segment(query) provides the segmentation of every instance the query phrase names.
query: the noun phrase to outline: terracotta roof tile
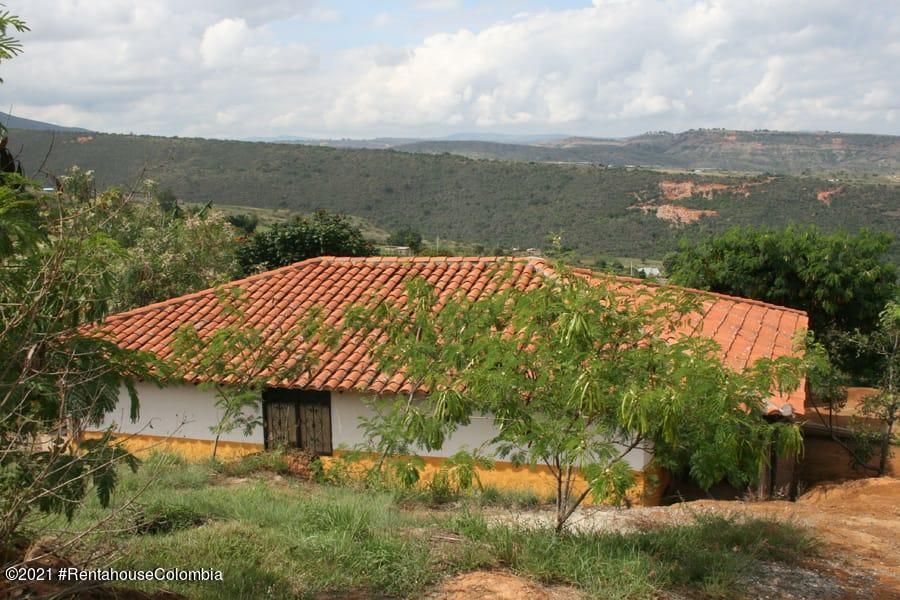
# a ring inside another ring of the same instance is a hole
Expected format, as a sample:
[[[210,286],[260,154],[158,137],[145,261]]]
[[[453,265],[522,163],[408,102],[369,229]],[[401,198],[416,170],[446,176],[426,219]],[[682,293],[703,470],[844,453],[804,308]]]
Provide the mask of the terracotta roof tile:
[[[280,336],[312,306],[325,307],[327,323],[339,323],[347,307],[374,292],[395,302],[406,298],[404,282],[412,276],[424,276],[444,297],[461,290],[471,299],[511,286],[520,289],[534,289],[554,273],[552,265],[542,260],[487,257],[319,257],[226,284],[241,288],[249,300],[245,315],[251,324],[264,324],[273,337]],[[758,358],[791,355],[796,334],[807,327],[807,316],[800,311],[730,296],[701,292],[702,308],[684,323],[683,332],[713,337],[721,347],[724,362],[734,368],[744,368]],[[169,355],[174,334],[179,326],[191,321],[206,334],[227,322],[213,288],[110,316],[104,324],[104,333],[124,347],[152,352],[163,358]],[[322,352],[311,376],[303,375],[296,380],[272,383],[289,387],[309,387],[341,391],[356,390],[376,394],[410,390],[410,384],[401,373],[380,374],[361,339],[348,335],[338,349]],[[804,409],[803,387],[786,396],[770,399],[772,411],[789,402],[799,414]],[[651,291],[658,286],[640,280],[621,277],[615,279],[617,288],[628,294],[638,288]],[[500,281],[499,267],[512,263],[512,281]],[[575,269],[579,275],[592,278],[596,274],[584,269]],[[297,361],[297,355],[284,357],[284,361]]]

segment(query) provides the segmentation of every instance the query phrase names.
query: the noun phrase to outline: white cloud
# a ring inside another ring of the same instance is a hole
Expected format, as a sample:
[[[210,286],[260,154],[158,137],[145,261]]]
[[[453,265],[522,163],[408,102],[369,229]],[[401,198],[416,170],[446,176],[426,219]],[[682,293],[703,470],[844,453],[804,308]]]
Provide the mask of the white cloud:
[[[342,16],[340,12],[336,10],[317,6],[312,8],[311,8],[306,16],[306,18],[312,21],[320,23],[337,23],[342,20]]]
[[[215,0],[136,2],[129,0],[30,0],[19,11],[34,30],[23,37],[25,54],[0,66],[5,102],[23,116],[106,130],[175,134],[247,136],[291,133],[311,135],[426,135],[479,128],[620,135],[650,130],[710,126],[861,130],[900,133],[900,45],[900,6],[883,2],[863,10],[849,0],[670,0],[598,0],[586,8],[526,13],[476,30],[459,29],[432,35],[408,45],[395,42],[388,34],[419,18],[401,10],[370,17],[368,32],[385,38],[356,45],[340,14],[321,2],[281,0]],[[466,8],[456,1],[426,0],[409,5],[422,10]],[[318,37],[290,36],[292,23],[317,28]]]
[[[200,51],[204,65],[215,67],[230,63],[237,55],[241,54],[250,37],[250,32],[245,20],[226,18],[210,26],[204,31],[201,42]]]
[[[487,127],[523,124],[539,129],[595,133],[625,134],[660,128],[677,129],[700,126],[819,128],[861,127],[875,131],[891,119],[870,109],[900,94],[900,73],[895,58],[885,51],[900,26],[900,8],[866,13],[851,2],[834,1],[660,2],[653,0],[600,1],[585,9],[528,14],[474,33],[466,30],[425,38],[400,65],[367,64],[352,84],[340,92],[326,119],[332,125],[353,123],[356,127],[444,127],[452,122]],[[869,94],[877,81],[879,92]]]

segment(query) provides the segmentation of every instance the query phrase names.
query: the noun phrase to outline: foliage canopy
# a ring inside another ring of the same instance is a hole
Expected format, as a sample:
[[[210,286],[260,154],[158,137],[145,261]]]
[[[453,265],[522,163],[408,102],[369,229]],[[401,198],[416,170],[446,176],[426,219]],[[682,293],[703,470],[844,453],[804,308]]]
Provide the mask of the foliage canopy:
[[[866,366],[853,361],[853,353],[841,339],[841,334],[856,331],[872,331],[877,325],[880,312],[896,292],[897,268],[886,256],[892,241],[891,235],[861,230],[856,236],[841,232],[829,234],[814,227],[789,226],[783,229],[751,228],[733,228],[722,234],[694,242],[684,241],[679,252],[671,254],[666,258],[666,267],[672,282],[681,285],[761,300],[806,311],[810,319],[810,327],[827,347],[831,356],[844,368],[860,373]]]
[[[238,248],[238,258],[245,273],[276,268],[314,257],[326,255],[343,256],[367,256],[375,253],[374,246],[364,238],[359,228],[354,226],[345,216],[318,211],[310,218],[298,218],[286,223],[279,223],[266,230],[258,232]]]

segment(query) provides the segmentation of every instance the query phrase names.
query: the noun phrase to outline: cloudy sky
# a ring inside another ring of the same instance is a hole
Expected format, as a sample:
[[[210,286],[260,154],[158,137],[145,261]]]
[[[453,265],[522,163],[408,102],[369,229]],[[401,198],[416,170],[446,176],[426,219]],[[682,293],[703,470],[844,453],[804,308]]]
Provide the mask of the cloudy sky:
[[[0,65],[0,106],[22,116],[105,131],[236,138],[284,135],[327,137],[432,136],[458,132],[561,133],[620,136],[661,129],[676,131],[697,127],[827,130],[900,134],[900,3],[890,0],[584,0],[399,0],[383,2],[288,0],[3,0],[10,11],[24,17],[33,31],[21,36],[26,52]]]

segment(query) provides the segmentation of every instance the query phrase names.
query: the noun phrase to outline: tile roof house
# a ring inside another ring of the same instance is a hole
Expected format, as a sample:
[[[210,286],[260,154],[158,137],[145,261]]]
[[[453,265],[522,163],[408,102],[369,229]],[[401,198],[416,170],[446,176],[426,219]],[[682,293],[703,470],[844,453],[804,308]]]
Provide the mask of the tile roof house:
[[[472,299],[509,284],[523,289],[540,285],[554,269],[548,261],[535,258],[447,257],[318,257],[236,281],[225,286],[241,288],[246,320],[275,329],[291,325],[312,306],[322,307],[327,325],[339,323],[346,308],[376,291],[383,299],[396,300],[405,296],[405,282],[416,275],[425,279],[442,295],[462,290]],[[239,431],[222,439],[234,454],[258,449],[275,442],[311,447],[324,455],[343,445],[352,446],[363,440],[357,428],[359,417],[369,414],[364,398],[410,391],[410,384],[400,373],[381,373],[366,351],[364,340],[350,337],[337,349],[323,352],[312,371],[291,381],[276,381],[262,403],[264,426],[247,439]],[[701,310],[684,325],[690,334],[710,337],[719,343],[724,364],[739,370],[761,357],[774,358],[792,354],[796,335],[807,328],[806,313],[757,301],[703,292]],[[140,385],[141,419],[130,424],[126,398],[106,419],[123,434],[162,439],[188,450],[202,452],[212,437],[208,427],[217,421],[212,392],[199,389],[196,378],[179,387],[160,389],[148,384]],[[202,336],[220,328],[227,318],[215,289],[209,289],[110,316],[103,325],[104,333],[124,348],[151,352],[163,359],[171,355],[173,336],[180,326],[192,322]],[[463,446],[474,447],[491,437],[493,425],[489,416],[460,429],[433,458],[447,457]],[[769,399],[769,414],[803,413],[805,393],[803,386],[796,391]],[[624,293],[650,284],[637,279],[615,278],[615,285]],[[628,459],[637,471],[647,465],[650,457],[637,452]],[[512,268],[508,280],[498,275],[501,263]],[[576,268],[578,274],[589,279],[598,277],[590,271]]]

